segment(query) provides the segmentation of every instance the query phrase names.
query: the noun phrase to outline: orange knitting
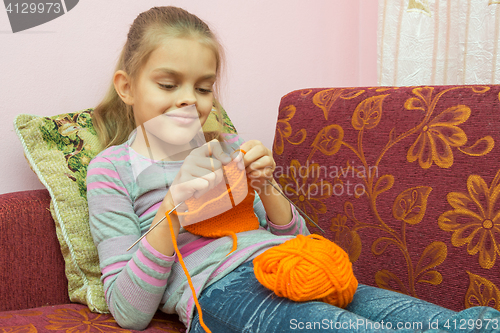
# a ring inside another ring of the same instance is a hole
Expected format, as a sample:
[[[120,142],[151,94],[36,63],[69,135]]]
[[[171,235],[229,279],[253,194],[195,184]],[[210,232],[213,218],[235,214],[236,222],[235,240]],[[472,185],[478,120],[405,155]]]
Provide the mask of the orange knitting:
[[[349,260],[347,253],[334,243],[319,235],[298,235],[295,239],[291,239],[280,245],[267,250],[253,260],[254,272],[259,282],[269,289],[273,290],[277,296],[286,297],[295,301],[301,301],[320,300],[341,307],[345,307],[350,303],[357,288],[358,283],[353,274],[352,265]],[[233,247],[229,254],[237,249],[237,237],[235,233],[259,229],[259,222],[253,210],[254,192],[244,172],[238,169],[235,162],[223,167],[227,184],[222,182],[209,192],[197,199],[191,198],[185,201],[189,212],[173,212],[183,219],[183,227],[189,232],[204,237],[217,238],[229,235],[233,240]],[[202,310],[189,274],[177,245],[170,216],[166,214],[170,229],[174,248],[187,279],[198,311],[200,324],[206,332],[211,332],[204,322],[202,316]],[[229,208],[219,214],[224,207]]]
[[[183,220],[182,227],[191,233],[204,237],[217,238],[225,236],[230,236],[233,240],[233,247],[229,254],[237,249],[237,238],[236,233],[259,229],[259,222],[254,212],[253,205],[255,195],[253,190],[250,186],[250,181],[246,176],[244,171],[239,169],[235,161],[231,163],[223,167],[224,173],[227,183],[221,182],[214,188],[197,199],[193,197],[185,201],[188,208],[188,212],[173,212]]]

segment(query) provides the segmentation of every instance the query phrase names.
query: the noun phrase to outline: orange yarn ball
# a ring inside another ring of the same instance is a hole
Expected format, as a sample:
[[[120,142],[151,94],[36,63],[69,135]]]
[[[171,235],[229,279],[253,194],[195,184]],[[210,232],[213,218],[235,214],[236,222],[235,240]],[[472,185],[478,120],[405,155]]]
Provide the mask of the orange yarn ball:
[[[352,265],[346,252],[333,242],[319,235],[313,234],[308,236],[300,235],[295,238],[287,241],[280,245],[267,250],[253,260],[255,276],[262,285],[271,290],[278,296],[285,297],[298,302],[317,300],[325,302],[339,307],[344,308],[351,302],[358,285],[358,281],[353,274]]]

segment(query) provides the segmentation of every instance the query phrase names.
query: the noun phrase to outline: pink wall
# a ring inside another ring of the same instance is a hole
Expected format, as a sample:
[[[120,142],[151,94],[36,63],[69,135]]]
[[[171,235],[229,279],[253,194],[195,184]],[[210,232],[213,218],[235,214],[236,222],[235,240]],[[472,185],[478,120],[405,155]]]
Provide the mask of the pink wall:
[[[247,139],[258,139],[271,148],[280,97],[292,90],[311,87],[364,86],[377,85],[377,58],[376,40],[378,0],[318,0],[310,1],[296,0],[250,1],[216,0],[207,1],[191,0],[163,1],[143,0],[139,1],[125,0],[83,0],[70,12],[52,21],[26,31],[12,34],[5,9],[0,8],[0,111],[4,120],[0,124],[2,161],[0,165],[0,193],[43,188],[24,159],[21,145],[13,129],[13,118],[22,113],[48,116],[95,106],[103,95],[130,25],[137,14],[153,6],[170,4],[180,6],[198,15],[214,28],[226,49],[228,63],[223,103],[239,132]]]

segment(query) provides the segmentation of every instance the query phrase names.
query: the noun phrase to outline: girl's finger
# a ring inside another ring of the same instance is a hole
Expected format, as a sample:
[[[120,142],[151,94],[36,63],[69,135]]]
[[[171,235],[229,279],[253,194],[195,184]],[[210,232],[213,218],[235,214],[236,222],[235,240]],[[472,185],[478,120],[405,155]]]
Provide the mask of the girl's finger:
[[[243,159],[244,154],[247,152],[241,149],[238,149],[233,151],[230,156],[233,162],[236,163],[237,167],[241,170],[245,170],[245,167]]]
[[[222,169],[217,171],[201,177],[192,177],[189,179],[174,184],[170,187],[170,191],[172,191],[172,198],[175,198],[174,203],[177,204],[188,199],[192,197],[196,198],[200,197],[212,189],[216,186],[221,182],[223,178],[222,173]]]
[[[217,159],[225,165],[231,162],[231,160],[230,156],[226,153],[225,153],[220,144],[220,142],[215,139],[207,143],[207,146],[210,147],[212,153],[211,157],[212,156]]]
[[[202,146],[197,149],[193,150],[192,155],[202,157],[211,157],[211,156],[219,161],[224,165],[230,163],[231,159],[229,155],[223,151],[222,147],[219,141],[215,139],[208,142]]]
[[[252,178],[264,178],[271,179],[273,176],[273,171],[270,167],[266,167],[266,168],[254,170],[246,173]]]
[[[183,165],[183,171],[188,172],[194,176],[199,177],[211,172],[221,169],[222,163],[218,160],[212,157],[198,157],[188,156],[185,161],[185,165]],[[194,170],[198,170],[196,174]],[[204,169],[200,171],[199,169]],[[193,170],[191,173],[190,170]]]
[[[245,153],[243,158],[244,162],[246,168],[247,167],[252,163],[258,160],[263,157],[268,156],[270,155],[270,151],[264,146],[259,142],[259,144],[255,144],[255,141],[251,141],[244,144],[240,147],[241,149],[246,151],[246,155]]]
[[[273,170],[274,170],[275,166],[275,162],[273,158],[268,155],[266,155],[261,157],[257,160],[248,165],[246,169],[248,173],[252,172],[252,171],[264,169],[269,168]]]
[[[200,197],[212,189],[216,186],[216,177],[215,173],[212,173],[204,177],[198,178],[206,181],[206,185],[202,186],[201,180],[199,183],[201,187],[197,188],[193,195],[196,199]]]
[[[214,172],[212,172],[206,175],[201,177],[201,178],[205,179],[208,183],[208,185],[205,189],[201,191],[202,193],[203,194],[207,192],[217,186],[220,182],[224,180],[223,172],[222,169],[219,169]]]
[[[199,165],[192,165],[183,169],[183,176],[179,179],[181,183],[182,182],[187,182],[193,179],[202,178],[209,182],[208,187],[209,189],[214,187],[220,183],[223,179],[223,173],[221,168],[214,169],[210,166],[210,162],[204,161],[201,166]],[[215,165],[216,160],[212,159],[212,160]],[[206,160],[210,160],[208,157]]]
[[[202,191],[209,186],[208,180],[201,178],[194,178],[189,180],[173,184],[168,191],[171,192],[171,196],[173,200],[175,205],[187,200],[193,196],[198,197],[200,196],[198,192]]]

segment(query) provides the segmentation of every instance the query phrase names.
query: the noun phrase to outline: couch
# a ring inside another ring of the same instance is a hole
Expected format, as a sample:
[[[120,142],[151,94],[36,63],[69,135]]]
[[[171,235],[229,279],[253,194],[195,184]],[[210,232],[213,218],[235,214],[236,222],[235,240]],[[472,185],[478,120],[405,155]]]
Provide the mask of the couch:
[[[1,241],[0,274],[0,332],[125,332],[140,332],[121,329],[109,314],[92,313],[86,305],[70,302],[64,262],[55,229],[54,221],[49,210],[50,196],[48,191],[44,189],[9,193],[0,195],[0,237]],[[168,315],[158,312],[149,327],[144,332],[184,332],[186,327],[178,321],[177,315]]]
[[[500,85],[479,86],[364,87],[350,88],[317,88],[296,90],[282,97],[276,127],[273,151],[277,166],[274,176],[287,195],[323,229],[327,237],[342,247],[349,254],[358,282],[407,294],[458,311],[472,306],[483,305],[500,309],[500,280],[496,258],[500,251]],[[18,332],[66,331],[79,332],[96,330],[126,332],[118,327],[110,315],[91,312],[87,306],[69,301],[65,267],[49,206],[51,198],[47,190],[33,190],[0,195],[0,235],[3,253],[0,257],[0,331]],[[175,316],[158,313],[146,331],[183,332],[183,327]],[[311,232],[324,234],[311,224]]]

